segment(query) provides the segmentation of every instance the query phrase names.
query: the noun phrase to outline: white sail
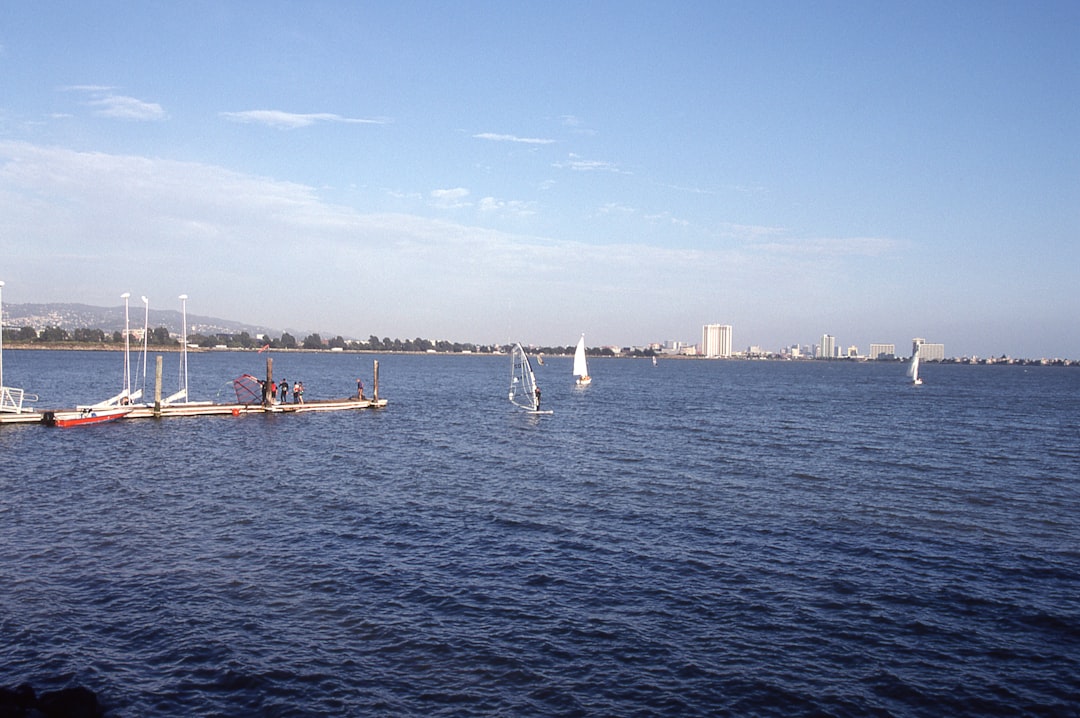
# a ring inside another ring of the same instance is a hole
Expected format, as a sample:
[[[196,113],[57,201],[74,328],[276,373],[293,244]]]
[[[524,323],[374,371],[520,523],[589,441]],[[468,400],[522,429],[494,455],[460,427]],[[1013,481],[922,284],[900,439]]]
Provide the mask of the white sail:
[[[909,366],[907,374],[914,384],[922,384],[921,380],[919,377],[919,352],[915,351],[912,356]]]
[[[575,352],[573,366],[573,376],[577,377],[577,384],[588,384],[591,380],[588,371],[585,347],[584,335],[582,335],[577,345]]]
[[[540,399],[533,371],[526,354],[520,343],[516,343],[512,351],[512,369],[509,393],[510,402],[522,408],[535,412],[539,410]]]

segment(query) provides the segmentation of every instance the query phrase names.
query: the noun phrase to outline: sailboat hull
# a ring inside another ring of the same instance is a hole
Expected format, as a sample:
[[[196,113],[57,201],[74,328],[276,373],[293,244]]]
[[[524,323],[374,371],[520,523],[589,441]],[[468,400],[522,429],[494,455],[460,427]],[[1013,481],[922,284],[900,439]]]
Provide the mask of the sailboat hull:
[[[133,410],[130,406],[125,408],[94,410],[87,410],[71,412],[57,412],[51,413],[51,418],[47,412],[45,422],[51,425],[63,428],[111,422],[123,418]]]

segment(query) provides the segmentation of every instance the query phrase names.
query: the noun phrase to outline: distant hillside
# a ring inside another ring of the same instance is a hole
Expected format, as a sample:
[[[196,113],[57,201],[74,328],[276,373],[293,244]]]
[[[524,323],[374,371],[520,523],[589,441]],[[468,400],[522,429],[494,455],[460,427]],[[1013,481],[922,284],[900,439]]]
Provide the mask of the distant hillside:
[[[32,327],[39,332],[46,327],[57,327],[69,331],[82,328],[100,329],[107,333],[124,330],[124,307],[99,307],[76,303],[16,304],[5,303],[3,307],[3,326],[8,329],[26,326]],[[272,337],[281,336],[283,330],[187,313],[189,334],[196,333],[206,335],[223,334],[236,334],[246,331],[253,336],[267,334]],[[150,308],[149,313],[149,325],[151,329],[163,326],[176,336],[181,333],[183,319],[180,310],[157,310]],[[145,310],[140,301],[137,307],[134,303],[129,310],[131,328],[142,328]]]

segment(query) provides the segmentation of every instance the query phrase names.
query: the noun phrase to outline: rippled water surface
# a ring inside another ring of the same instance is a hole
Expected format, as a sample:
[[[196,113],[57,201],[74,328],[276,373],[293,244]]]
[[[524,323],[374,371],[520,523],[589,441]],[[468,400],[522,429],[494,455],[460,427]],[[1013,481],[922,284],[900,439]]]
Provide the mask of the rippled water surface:
[[[549,416],[526,416],[507,402],[508,357],[386,355],[379,358],[384,411],[131,421],[68,430],[0,425],[0,685],[87,685],[118,716],[156,715],[1078,715],[1080,676],[1080,369],[926,365],[922,387],[908,386],[901,366],[883,364],[596,360],[592,387],[574,389],[568,359],[552,358],[537,370]],[[43,409],[97,400],[117,392],[121,361],[115,353],[7,351],[4,355],[4,383],[39,393]],[[372,357],[347,354],[278,354],[274,374],[305,383],[308,399],[346,396],[360,376],[371,387]],[[190,356],[193,397],[229,401],[227,381],[241,372],[264,375],[264,355],[222,352]],[[175,389],[176,355],[165,355],[165,393]]]

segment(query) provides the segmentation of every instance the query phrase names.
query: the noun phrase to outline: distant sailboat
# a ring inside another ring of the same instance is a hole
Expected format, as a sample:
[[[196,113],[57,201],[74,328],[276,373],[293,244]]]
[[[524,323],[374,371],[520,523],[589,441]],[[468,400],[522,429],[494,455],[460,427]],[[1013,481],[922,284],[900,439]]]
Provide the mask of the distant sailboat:
[[[922,385],[922,380],[919,376],[919,364],[920,360],[919,355],[919,351],[916,349],[911,358],[907,374],[912,381],[913,385]]]
[[[590,384],[592,380],[588,372],[584,335],[582,334],[575,351],[573,367],[573,374],[576,378],[576,385],[583,386]]]
[[[512,371],[508,397],[511,403],[533,414],[553,414],[550,410],[544,411],[540,410],[541,393],[535,381],[535,377],[527,355],[521,345],[515,344],[511,353],[512,359]]]

